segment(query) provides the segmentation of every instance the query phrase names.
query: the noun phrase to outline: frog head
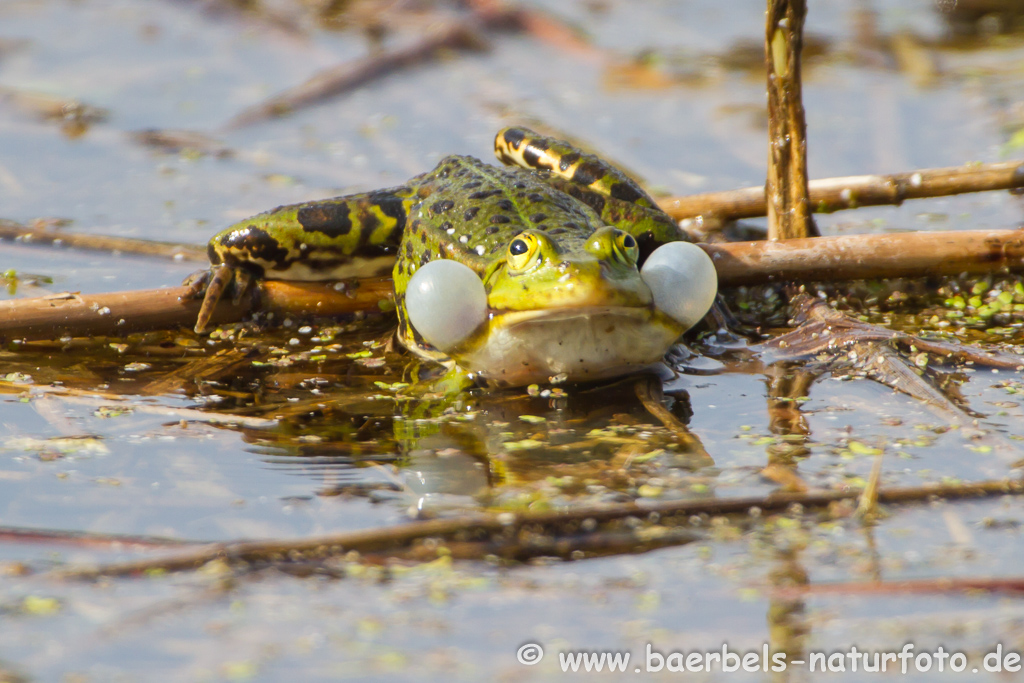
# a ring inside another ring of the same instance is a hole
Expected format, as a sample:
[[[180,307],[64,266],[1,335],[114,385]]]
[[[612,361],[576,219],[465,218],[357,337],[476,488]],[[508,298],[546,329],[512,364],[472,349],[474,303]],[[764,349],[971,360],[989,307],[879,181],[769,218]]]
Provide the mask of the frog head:
[[[404,299],[410,323],[426,341],[455,360],[462,367],[495,385],[518,386],[562,376],[571,381],[595,380],[626,374],[660,360],[674,341],[708,312],[718,289],[714,265],[703,250],[687,242],[670,242],[659,247],[640,265],[638,244],[632,234],[604,225],[584,238],[558,239],[540,229],[527,229],[509,240],[503,257],[496,258],[482,274],[454,260],[434,260],[419,268],[409,282]]]

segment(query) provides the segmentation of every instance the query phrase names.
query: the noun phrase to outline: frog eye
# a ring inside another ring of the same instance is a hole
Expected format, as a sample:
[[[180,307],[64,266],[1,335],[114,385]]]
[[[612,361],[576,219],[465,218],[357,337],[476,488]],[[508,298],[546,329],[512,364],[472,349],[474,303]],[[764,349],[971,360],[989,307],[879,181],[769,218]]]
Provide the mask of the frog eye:
[[[616,243],[616,254],[624,258],[627,262],[635,264],[638,260],[639,250],[636,240],[632,235],[624,232],[619,232],[616,236],[615,245]]]
[[[512,271],[523,271],[532,264],[539,248],[539,242],[536,236],[529,233],[523,233],[515,238],[509,245],[507,252],[507,260],[509,267]]]

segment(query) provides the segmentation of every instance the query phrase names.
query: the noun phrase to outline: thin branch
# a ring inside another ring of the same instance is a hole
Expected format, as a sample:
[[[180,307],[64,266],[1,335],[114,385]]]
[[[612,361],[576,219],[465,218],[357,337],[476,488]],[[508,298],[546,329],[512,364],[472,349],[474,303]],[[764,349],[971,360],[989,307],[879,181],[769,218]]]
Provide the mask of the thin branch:
[[[1024,230],[1000,230],[996,231],[950,231],[867,234],[788,240],[779,242],[743,242],[700,245],[712,256],[722,287],[794,280],[802,282],[949,275],[964,273],[993,273],[1005,270],[1020,270],[1024,265]]]
[[[1004,578],[944,577],[895,581],[871,581],[813,584],[785,588],[772,591],[773,595],[794,597],[812,594],[871,595],[945,593],[958,592],[973,592],[980,591],[1015,594],[1024,592],[1024,578],[1014,577]]]
[[[868,175],[814,180],[809,183],[809,200],[812,211],[820,213],[877,205],[900,205],[906,199],[937,197],[966,193],[1003,190],[1024,191],[1024,161],[972,164],[959,167],[924,169],[910,172],[885,175]],[[728,220],[765,216],[767,209],[764,187],[750,187],[736,190],[708,193],[663,199],[659,203],[662,209],[678,220],[702,216]]]
[[[701,500],[679,500],[582,507],[560,512],[483,514],[408,523],[388,527],[297,539],[235,542],[214,544],[188,552],[167,557],[90,567],[74,568],[53,572],[58,578],[89,578],[132,575],[155,571],[178,571],[193,570],[213,560],[244,562],[266,562],[323,558],[350,552],[392,552],[405,549],[413,542],[428,538],[453,539],[457,541],[478,541],[497,533],[512,540],[519,533],[551,533],[568,525],[576,525],[572,533],[579,533],[578,525],[590,519],[593,524],[632,517],[645,518],[656,512],[662,525],[668,524],[672,515],[687,520],[694,515],[748,514],[754,509],[761,511],[782,511],[792,506],[821,507],[838,501],[858,499],[860,491],[851,489],[805,493],[783,493],[760,497]],[[1017,480],[991,480],[968,484],[939,484],[916,487],[897,487],[878,490],[878,501],[883,504],[906,503],[942,498],[955,499],[1024,494],[1024,482]]]
[[[486,46],[483,34],[489,30],[511,29],[526,32],[543,41],[590,58],[599,53],[562,23],[545,13],[486,0],[475,0],[471,17],[448,25],[406,47],[379,53],[322,70],[300,85],[293,87],[239,113],[223,127],[228,130],[235,129],[285,115],[343,93],[404,68],[420,65],[438,58],[449,50],[479,50]]]
[[[200,262],[209,262],[206,248],[201,246],[121,237],[57,231],[49,228],[40,228],[30,227],[14,221],[0,219],[0,238],[26,243],[49,244],[104,251],[163,257]]]
[[[634,392],[646,410],[663,424],[675,437],[677,442],[685,453],[706,460],[707,465],[713,465],[714,461],[707,452],[699,438],[688,429],[686,425],[663,405],[663,389],[661,380],[648,375],[638,378],[634,383]]]
[[[288,89],[240,112],[223,127],[228,131],[286,115],[298,109],[321,102],[328,98],[353,89],[374,79],[411,65],[420,64],[437,57],[442,50],[479,49],[482,44],[478,23],[474,21],[461,21],[441,29],[408,47],[385,52],[342,64],[319,71],[302,84]]]
[[[200,542],[153,536],[111,534],[94,532],[28,528],[22,527],[0,526],[0,543],[10,542],[69,545],[79,547],[108,547],[120,550],[129,550],[135,548],[176,547],[190,545],[200,545]]]

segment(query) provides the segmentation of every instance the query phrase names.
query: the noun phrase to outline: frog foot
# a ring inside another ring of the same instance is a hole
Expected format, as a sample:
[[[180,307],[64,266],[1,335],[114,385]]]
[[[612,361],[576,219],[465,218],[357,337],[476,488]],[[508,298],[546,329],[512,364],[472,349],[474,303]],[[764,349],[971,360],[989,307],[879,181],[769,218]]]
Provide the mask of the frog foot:
[[[206,329],[212,317],[215,308],[222,298],[225,290],[231,287],[232,295],[232,302],[236,305],[240,303],[242,297],[251,285],[252,277],[247,271],[224,264],[220,264],[207,270],[199,271],[189,276],[182,284],[190,288],[182,298],[195,299],[202,295],[203,299],[194,329],[197,334],[202,334]]]

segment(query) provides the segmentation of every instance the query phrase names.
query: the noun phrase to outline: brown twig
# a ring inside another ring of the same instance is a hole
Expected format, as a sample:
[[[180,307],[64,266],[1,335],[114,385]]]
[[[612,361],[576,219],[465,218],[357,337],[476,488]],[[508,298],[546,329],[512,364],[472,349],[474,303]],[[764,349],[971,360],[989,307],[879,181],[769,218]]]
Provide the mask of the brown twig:
[[[768,242],[744,242],[700,245],[712,256],[722,287],[796,280],[803,282],[984,273],[1024,269],[1024,230],[956,231],[843,236]],[[90,295],[69,293],[40,298],[0,301],[0,339],[42,340],[70,336],[122,335],[127,333],[194,325],[201,301],[181,298],[189,291],[187,287]],[[336,316],[361,311],[378,311],[391,305],[393,294],[390,278],[362,279],[348,288],[338,289],[335,282],[260,281],[260,310],[300,316]],[[215,312],[213,323],[239,322],[253,310],[253,301],[246,299],[237,305],[222,300]]]
[[[664,525],[670,515],[688,519],[694,515],[748,514],[753,508],[762,511],[781,511],[796,505],[821,508],[837,501],[857,499],[861,491],[852,489],[803,493],[785,493],[759,497],[631,503],[601,506],[586,506],[562,512],[483,514],[408,523],[389,527],[313,537],[302,539],[255,541],[212,544],[189,552],[167,557],[113,564],[90,568],[72,568],[54,573],[61,578],[87,578],[134,575],[155,571],[176,571],[193,570],[213,560],[260,562],[321,558],[354,551],[362,553],[392,551],[405,548],[413,542],[428,538],[452,539],[458,541],[478,541],[479,537],[500,534],[512,539],[518,533],[537,534],[549,533],[554,529],[590,520],[599,523],[633,517],[645,518],[656,512]],[[913,502],[938,498],[951,499],[1024,494],[1024,482],[1017,480],[995,480],[966,484],[939,484],[916,487],[897,487],[878,490],[878,502],[885,504]]]
[[[810,594],[869,595],[939,593],[978,591],[1001,593],[1024,593],[1024,578],[974,578],[940,577],[938,578],[891,581],[848,582],[824,584],[812,584],[796,587],[788,587],[772,592],[781,596],[798,596]]]
[[[803,282],[949,275],[1017,270],[1024,268],[1024,230],[1002,230],[998,231],[953,231],[868,234],[788,240],[779,242],[746,242],[701,245],[713,258],[721,286],[733,286],[792,280]]]
[[[1006,162],[970,164],[960,167],[925,169],[904,173],[884,175],[868,175],[814,180],[809,183],[809,200],[812,211],[820,213],[877,205],[899,205],[907,199],[936,197],[975,192],[1005,190],[1024,190],[1024,161],[1010,161]],[[658,204],[676,220],[701,216],[729,220],[765,216],[767,209],[764,187],[750,187],[736,190],[708,193],[663,199]]]
[[[767,198],[768,238],[774,240],[811,237],[818,234],[811,217],[808,195],[806,128],[801,89],[801,56],[804,20],[807,12],[806,0],[767,0],[765,57],[767,69],[769,136],[768,170],[765,192]]]
[[[110,547],[121,550],[135,548],[178,547],[188,545],[200,545],[192,541],[151,536],[109,534],[93,532],[27,528],[26,527],[0,527],[0,543],[9,542],[70,545],[80,547]]]
[[[239,113],[230,120],[224,128],[230,130],[279,117],[355,88],[369,81],[408,66],[419,64],[435,58],[444,50],[480,49],[483,42],[480,35],[481,23],[475,20],[464,20],[438,30],[412,45],[399,49],[384,52],[322,70],[300,85],[291,88]],[[497,23],[508,18],[495,15],[490,21]]]
[[[401,69],[422,64],[437,58],[447,50],[478,50],[485,46],[484,31],[507,29],[523,31],[543,41],[586,57],[594,57],[600,53],[554,17],[539,11],[507,5],[489,0],[474,0],[471,4],[472,16],[449,25],[404,48],[379,53],[322,70],[300,85],[293,87],[241,112],[230,120],[223,128],[229,130],[276,118],[351,90],[370,81]]]
[[[714,461],[704,447],[699,438],[691,432],[683,422],[668,410],[662,402],[663,398],[663,388],[660,379],[652,376],[641,376],[634,383],[634,390],[637,397],[649,413],[663,424],[675,437],[677,442],[687,454],[697,456],[706,461],[708,465],[713,465]]]
[[[123,237],[64,232],[51,229],[30,227],[14,221],[0,219],[0,239],[4,239],[27,243],[49,244],[104,251],[163,257],[200,262],[208,262],[207,248],[194,245],[127,238]]]
[[[0,301],[0,340],[36,340],[83,336],[118,336],[133,332],[194,326],[202,300],[185,298],[190,288],[183,286],[152,290],[142,290],[90,295],[66,293],[40,298]],[[381,302],[392,298],[392,286],[389,279],[366,279],[340,291],[331,283],[315,283],[264,281],[259,284],[261,309],[284,315],[336,316],[358,311],[379,310]],[[219,304],[212,319],[215,323],[238,322],[253,310],[252,298],[245,297],[238,305],[226,299]]]

